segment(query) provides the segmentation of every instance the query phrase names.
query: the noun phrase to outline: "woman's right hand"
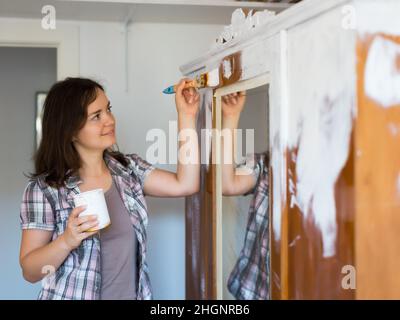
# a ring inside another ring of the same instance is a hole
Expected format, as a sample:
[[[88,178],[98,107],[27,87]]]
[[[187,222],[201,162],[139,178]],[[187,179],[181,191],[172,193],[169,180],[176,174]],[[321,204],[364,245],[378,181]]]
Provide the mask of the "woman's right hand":
[[[86,209],[85,206],[80,206],[73,209],[68,219],[66,229],[62,235],[65,243],[71,251],[77,248],[81,243],[85,239],[97,233],[98,230],[91,232],[87,230],[91,229],[95,227],[99,224],[96,215],[91,215],[79,217],[79,214],[83,212]]]
[[[222,97],[222,112],[224,117],[239,117],[241,112],[243,109],[245,102],[245,91],[240,91],[242,92],[237,92],[223,96]]]

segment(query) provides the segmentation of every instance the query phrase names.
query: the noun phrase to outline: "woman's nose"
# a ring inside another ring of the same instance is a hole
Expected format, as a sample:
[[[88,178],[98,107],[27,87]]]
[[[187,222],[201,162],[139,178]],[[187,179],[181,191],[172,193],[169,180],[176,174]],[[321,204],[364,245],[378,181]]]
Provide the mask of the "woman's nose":
[[[115,124],[115,120],[114,116],[110,113],[109,115],[108,113],[105,119],[105,125],[108,126],[113,125]]]

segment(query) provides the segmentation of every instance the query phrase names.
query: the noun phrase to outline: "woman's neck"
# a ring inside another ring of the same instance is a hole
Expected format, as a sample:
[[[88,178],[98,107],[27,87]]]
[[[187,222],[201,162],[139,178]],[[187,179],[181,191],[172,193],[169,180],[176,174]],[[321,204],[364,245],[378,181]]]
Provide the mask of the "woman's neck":
[[[79,173],[81,177],[92,178],[101,177],[108,173],[108,171],[109,171],[103,158],[103,154],[95,153],[97,154],[87,154],[83,156],[81,154],[82,164],[82,165],[80,169],[79,168]]]

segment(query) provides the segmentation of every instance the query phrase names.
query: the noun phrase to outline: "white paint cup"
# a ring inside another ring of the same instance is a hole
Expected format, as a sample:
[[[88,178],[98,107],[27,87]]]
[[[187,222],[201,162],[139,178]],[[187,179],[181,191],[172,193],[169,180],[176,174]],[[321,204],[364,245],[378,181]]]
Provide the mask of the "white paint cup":
[[[97,227],[86,230],[90,232],[99,230],[104,228],[111,224],[106,202],[105,200],[104,193],[102,189],[95,189],[89,191],[78,194],[74,197],[74,202],[76,207],[81,206],[87,206],[85,210],[78,216],[96,215],[100,224]]]

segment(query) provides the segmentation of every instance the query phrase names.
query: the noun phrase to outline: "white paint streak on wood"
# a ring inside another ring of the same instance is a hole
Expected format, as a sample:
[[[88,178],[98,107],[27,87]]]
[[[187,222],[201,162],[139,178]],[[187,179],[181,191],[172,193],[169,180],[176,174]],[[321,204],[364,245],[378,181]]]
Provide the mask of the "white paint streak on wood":
[[[230,79],[230,78],[232,74],[232,69],[231,62],[228,60],[224,60],[223,63],[223,75],[225,79]]]
[[[394,137],[398,135],[400,132],[400,125],[396,125],[398,124],[391,122],[388,124],[388,128],[390,132]]]
[[[299,206],[298,202],[297,204],[296,196],[293,194],[291,194],[290,203],[290,208],[294,208],[294,206],[300,207]]]
[[[397,178],[397,193],[400,198],[400,171]]]
[[[218,86],[219,82],[219,69],[217,68],[215,68],[208,73],[208,77],[207,84],[209,87],[214,87]]]
[[[293,247],[297,241],[301,239],[301,236],[299,235],[298,234],[289,245],[289,247]]]
[[[273,272],[273,281],[275,285],[279,290],[281,289],[281,285],[280,276],[275,272]]]
[[[388,108],[400,104],[400,70],[397,61],[400,60],[400,45],[388,39],[386,39],[381,36],[374,37],[374,39],[369,50],[365,70],[364,85],[366,93],[368,96],[383,107]]]
[[[200,90],[200,96],[201,100],[200,102],[201,108],[205,108],[205,128],[201,132],[201,163],[205,164],[208,172],[209,169],[211,156],[212,144],[212,111],[213,97],[214,91],[210,88],[204,88]]]
[[[370,34],[383,33],[393,35],[400,35],[400,21],[399,17],[400,9],[400,2],[397,0],[357,0],[355,3],[355,8],[357,25],[357,29],[360,35],[363,36]]]
[[[291,100],[289,104],[289,123],[288,147],[292,150],[298,149],[296,168],[296,202],[305,219],[311,214],[316,226],[320,228],[323,244],[323,257],[334,257],[337,234],[335,192],[335,184],[348,158],[353,118],[355,114],[355,55],[349,54],[355,51],[355,44],[354,33],[341,28],[339,23],[342,10],[338,9],[300,26],[289,33],[289,89]]]

